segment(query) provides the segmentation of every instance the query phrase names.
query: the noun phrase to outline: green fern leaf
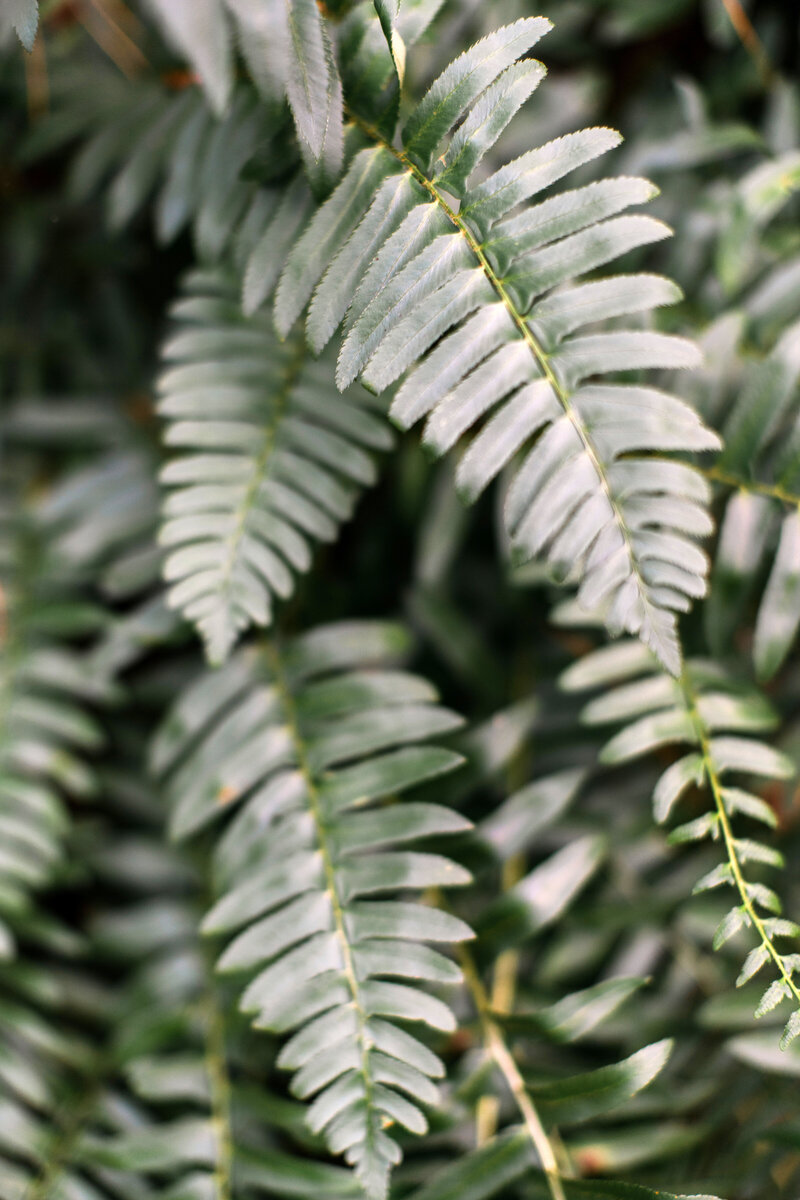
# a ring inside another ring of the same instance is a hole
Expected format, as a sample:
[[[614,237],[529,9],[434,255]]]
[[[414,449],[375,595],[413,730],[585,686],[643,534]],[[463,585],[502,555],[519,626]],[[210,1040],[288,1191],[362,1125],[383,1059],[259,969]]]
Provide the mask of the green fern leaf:
[[[169,420],[164,442],[184,452],[163,468],[162,479],[170,490],[164,504],[160,541],[168,550],[163,573],[171,585],[168,600],[201,630],[211,661],[222,662],[245,627],[270,624],[274,598],[287,598],[294,589],[294,574],[309,569],[312,543],[334,540],[340,524],[350,517],[359,490],[375,481],[375,468],[371,452],[391,446],[391,431],[365,393],[355,391],[342,398],[331,388],[332,362],[311,360],[300,336],[280,344],[265,317],[241,317],[236,280],[218,272],[189,276],[185,297],[173,309],[182,326],[165,345],[159,412]]]
[[[5,957],[13,957],[13,942],[3,918],[28,911],[31,894],[54,882],[63,866],[65,837],[70,823],[64,797],[88,799],[96,793],[97,781],[87,761],[103,742],[102,730],[90,710],[92,703],[110,698],[111,690],[107,682],[87,673],[85,653],[71,642],[97,629],[98,609],[88,606],[55,549],[54,539],[44,535],[42,520],[20,504],[20,497],[7,490],[0,500],[0,595],[2,599],[2,636],[0,640],[0,937]]]
[[[754,840],[735,837],[730,817],[740,811],[770,826],[775,823],[759,796],[727,784],[730,773],[784,780],[795,773],[788,757],[752,735],[773,730],[778,717],[761,695],[734,682],[718,664],[700,660],[688,661],[679,680],[664,676],[642,648],[615,647],[592,654],[562,676],[562,686],[569,690],[604,685],[608,689],[584,709],[583,719],[593,725],[632,720],[604,746],[600,757],[609,764],[628,762],[663,746],[688,744],[693,751],[667,768],[656,785],[653,798],[656,818],[663,822],[689,786],[708,786],[713,802],[712,812],[674,830],[672,841],[692,841],[710,838],[722,843],[726,860],[708,872],[695,884],[694,893],[731,886],[738,892],[740,905],[729,912],[717,929],[713,945],[718,948],[745,926],[755,931],[760,943],[749,952],[736,984],[740,987],[769,962],[778,973],[780,987],[800,1005],[800,992],[794,982],[791,956],[780,952],[774,938],[794,935],[794,923],[777,920],[770,914],[781,914],[780,900],[770,887],[745,879],[744,866],[752,861],[775,867],[783,866],[783,858],[775,849]]]
[[[467,111],[470,106],[500,74],[531,48],[552,26],[546,18],[525,18],[495,31],[455,59],[434,83],[403,127],[403,142],[406,150],[427,171],[442,139]]]
[[[315,0],[288,0],[288,4],[275,6],[276,18],[281,10],[288,25],[288,35],[285,40],[288,53],[288,67],[286,75],[286,89],[309,178],[315,187],[324,192],[339,174],[343,158],[342,89],[328,27]]]
[[[354,1167],[369,1196],[385,1197],[389,1172],[400,1151],[386,1130],[396,1123],[417,1134],[428,1128],[420,1104],[434,1104],[441,1064],[426,1046],[394,1024],[399,1019],[452,1031],[455,1019],[444,1002],[418,988],[418,982],[453,983],[461,977],[453,963],[425,943],[455,941],[471,936],[467,926],[449,914],[404,900],[376,896],[467,883],[469,874],[441,855],[399,848],[422,837],[454,834],[470,825],[451,810],[430,803],[377,806],[372,803],[456,767],[458,756],[426,744],[428,738],[455,728],[460,720],[435,704],[435,692],[419,678],[388,668],[403,643],[402,631],[376,623],[322,627],[287,643],[239,653],[217,675],[204,675],[180,700],[154,747],[154,764],[169,773],[173,834],[185,837],[239,806],[219,843],[217,868],[221,897],[204,922],[205,931],[234,937],[219,962],[219,970],[254,973],[240,1004],[259,1028],[294,1034],[281,1053],[281,1064],[295,1072],[291,1090],[311,1100],[307,1121]]]
[[[709,533],[708,488],[690,466],[645,456],[675,451],[704,451],[720,445],[688,405],[651,388],[593,382],[596,376],[654,368],[678,368],[694,365],[697,351],[683,339],[642,331],[575,334],[587,324],[672,302],[680,295],[670,282],[651,276],[615,277],[548,294],[629,251],[665,237],[667,227],[645,216],[615,215],[652,195],[652,187],[640,179],[617,179],[577,189],[510,216],[511,210],[618,143],[618,135],[606,129],[586,129],[529,152],[471,188],[468,176],[541,76],[534,64],[514,62],[546,31],[543,22],[528,19],[498,30],[452,62],[405,122],[402,153],[363,122],[355,122],[375,148],[363,151],[375,191],[365,211],[355,206],[365,169],[355,163],[292,249],[275,299],[278,328],[286,333],[317,287],[308,315],[309,340],[318,352],[347,313],[336,378],[341,388],[360,376],[371,390],[380,391],[409,371],[392,404],[391,416],[403,429],[426,416],[424,442],[443,455],[482,423],[460,464],[457,481],[465,499],[471,501],[513,460],[522,459],[506,498],[505,523],[515,561],[544,554],[557,576],[580,580],[579,602],[590,609],[602,604],[610,630],[638,633],[674,674],[681,666],[675,616],[705,591],[706,559],[692,540]],[[463,119],[433,172],[433,159],[445,135]],[[448,200],[448,191],[460,197],[458,210]],[[321,259],[333,259],[323,276]]]

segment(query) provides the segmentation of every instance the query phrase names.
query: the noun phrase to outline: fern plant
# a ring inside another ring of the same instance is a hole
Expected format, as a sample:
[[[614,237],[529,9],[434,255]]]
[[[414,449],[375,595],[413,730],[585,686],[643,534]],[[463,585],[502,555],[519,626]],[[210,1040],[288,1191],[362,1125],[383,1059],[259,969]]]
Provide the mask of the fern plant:
[[[702,509],[704,487],[691,470],[672,463],[639,467],[630,452],[714,449],[719,443],[690,410],[662,393],[628,385],[581,385],[600,374],[693,365],[696,353],[685,341],[660,333],[615,331],[571,337],[579,328],[674,301],[680,296],[670,282],[649,276],[610,277],[549,298],[550,291],[668,233],[652,218],[614,215],[652,194],[645,180],[611,180],[544,201],[514,216],[519,205],[617,144],[618,136],[608,129],[586,130],[527,153],[470,188],[470,177],[544,73],[536,61],[517,62],[549,28],[548,22],[533,18],[499,30],[464,53],[436,80],[402,128],[403,150],[356,118],[355,125],[376,146],[361,153],[291,253],[276,295],[277,327],[286,334],[323,276],[308,313],[308,338],[319,352],[346,314],[347,325],[336,376],[341,388],[360,376],[369,387],[381,391],[421,358],[392,403],[392,417],[404,428],[426,415],[424,442],[438,455],[450,450],[480,418],[500,404],[459,465],[456,483],[470,501],[540,432],[506,495],[505,518],[513,553],[525,559],[545,548],[556,573],[581,575],[581,599],[589,608],[605,600],[610,629],[639,633],[673,672],[680,660],[674,616],[704,591],[705,559],[690,540],[711,528]],[[442,141],[457,123],[458,131],[435,162]]]
[[[800,998],[797,913],[798,585],[798,88],[791,76],[797,28],[784,6],[573,0],[554,29],[519,0],[480,6],[458,0],[97,0],[90,5],[6,0],[0,12],[0,239],[6,284],[0,302],[0,1190],[14,1200],[250,1200],[263,1196],[352,1200],[792,1200],[798,1191]]]

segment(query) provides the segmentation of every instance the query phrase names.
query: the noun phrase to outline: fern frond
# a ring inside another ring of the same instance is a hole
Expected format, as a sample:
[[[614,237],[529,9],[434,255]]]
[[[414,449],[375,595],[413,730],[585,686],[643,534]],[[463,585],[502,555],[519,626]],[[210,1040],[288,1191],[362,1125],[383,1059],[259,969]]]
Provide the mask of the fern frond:
[[[514,556],[523,561],[543,552],[556,574],[581,578],[580,602],[590,609],[604,603],[609,629],[637,633],[675,675],[681,667],[675,616],[705,591],[706,559],[694,540],[710,531],[707,487],[692,468],[651,454],[711,450],[720,444],[688,405],[652,387],[592,382],[597,375],[695,365],[697,351],[684,339],[643,331],[578,332],[599,322],[676,301],[680,292],[667,280],[647,275],[619,276],[556,291],[635,248],[663,239],[669,230],[653,218],[618,214],[652,194],[645,180],[612,179],[544,200],[514,216],[517,207],[617,144],[619,136],[607,129],[586,129],[530,151],[471,187],[469,177],[544,73],[536,62],[518,61],[550,26],[544,19],[526,19],[496,31],[452,62],[404,123],[402,151],[358,117],[353,120],[372,147],[358,153],[335,192],[312,219],[289,256],[276,296],[276,324],[285,335],[313,295],[307,325],[310,344],[319,352],[346,315],[345,337],[336,374],[341,388],[360,376],[372,390],[380,391],[410,369],[390,408],[392,417],[404,429],[426,416],[424,443],[438,455],[450,450],[487,417],[459,464],[457,479],[464,500],[472,502],[517,455],[524,455],[507,494],[504,516]],[[460,122],[443,154],[441,140]]]
[[[457,766],[457,754],[422,743],[459,725],[458,717],[437,705],[430,685],[406,672],[387,669],[406,645],[402,629],[373,622],[325,626],[287,642],[239,652],[219,673],[204,676],[183,695],[156,741],[152,758],[157,771],[169,774],[173,836],[186,838],[240,804],[217,847],[220,898],[203,923],[206,933],[237,934],[219,961],[220,970],[256,974],[243,994],[241,1009],[254,1015],[256,1028],[295,1033],[280,1055],[280,1064],[296,1072],[291,1087],[299,1098],[315,1097],[307,1115],[312,1130],[324,1133],[332,1152],[344,1153],[370,1196],[385,1196],[390,1168],[401,1153],[385,1129],[395,1123],[419,1134],[428,1124],[417,1104],[436,1103],[433,1078],[443,1073],[438,1058],[394,1023],[412,1021],[451,1031],[455,1020],[446,1005],[417,987],[389,979],[454,983],[461,977],[453,963],[424,943],[457,941],[472,935],[464,923],[443,912],[404,900],[371,897],[468,882],[467,872],[440,855],[391,848],[431,836],[457,833],[470,825],[453,811],[434,804],[374,804]]]
[[[26,154],[34,159],[62,144],[81,139],[69,167],[68,190],[72,200],[83,201],[98,193],[104,196],[109,225],[118,232],[146,210],[161,244],[173,241],[187,226],[191,228],[198,259],[215,263],[226,253],[243,263],[251,250],[251,230],[259,233],[284,193],[271,185],[296,169],[298,156],[282,115],[263,105],[249,83],[238,84],[224,113],[216,115],[199,89],[192,87],[176,91],[163,81],[145,78],[132,84],[91,64],[96,93],[88,104],[86,94],[75,90],[72,78],[55,71],[52,83],[56,112],[43,118],[29,139]]]
[[[270,624],[274,597],[287,598],[294,589],[294,574],[309,569],[312,543],[333,541],[342,522],[350,518],[360,489],[373,483],[376,473],[372,453],[392,445],[391,432],[378,406],[361,389],[339,396],[332,382],[332,360],[314,361],[300,336],[281,344],[264,314],[246,318],[240,311],[238,281],[220,272],[196,272],[187,278],[184,296],[172,309],[180,327],[162,348],[166,367],[161,376],[159,412],[169,421],[164,437],[167,446],[183,451],[164,467],[161,478],[168,489],[159,541],[168,549],[163,573],[171,585],[168,601],[199,627],[212,663],[224,660],[242,629]]]
[[[712,810],[676,828],[671,835],[672,842],[719,840],[726,854],[723,862],[697,882],[695,892],[732,886],[739,900],[720,923],[714,942],[716,949],[745,928],[755,934],[758,943],[746,959],[736,985],[742,985],[769,963],[778,975],[755,1014],[760,1016],[785,998],[800,1006],[800,985],[794,977],[800,969],[800,955],[780,951],[775,939],[800,937],[800,925],[782,918],[780,901],[774,891],[760,882],[748,881],[745,869],[748,862],[777,867],[784,865],[781,853],[757,840],[736,835],[731,820],[740,815],[771,828],[776,824],[775,813],[751,787],[740,788],[730,777],[785,779],[795,774],[792,761],[757,736],[773,729],[778,721],[773,709],[760,694],[733,681],[719,665],[703,660],[688,661],[679,681],[661,672],[644,646],[624,644],[594,652],[567,670],[561,681],[570,690],[601,686],[606,690],[584,709],[584,720],[591,724],[631,721],[603,749],[600,757],[608,764],[625,763],[664,746],[689,746],[692,750],[671,764],[661,776],[652,795],[656,821],[665,822],[689,788],[706,788],[714,802]],[[797,1020],[793,1015],[784,1034],[785,1045],[800,1031]]]
[[[78,936],[49,919],[28,931],[26,963],[0,967],[0,1112],[0,1183],[4,1200],[43,1200],[58,1195],[133,1199],[167,1196],[233,1198],[245,1187],[312,1200],[319,1193],[357,1200],[358,1192],[348,1171],[308,1157],[323,1147],[309,1134],[301,1137],[302,1105],[272,1094],[265,1079],[253,1080],[253,1036],[231,1017],[226,989],[219,986],[197,934],[199,878],[175,848],[163,845],[157,809],[154,824],[123,831],[117,823],[99,831],[96,823],[84,846],[83,864],[91,873],[91,904],[82,893],[77,897],[91,914],[89,931]],[[302,1152],[264,1146],[265,1113],[271,1124]],[[124,789],[147,788],[133,772],[124,778]],[[112,782],[108,792],[112,813],[119,801]],[[103,895],[110,884],[113,903]]]

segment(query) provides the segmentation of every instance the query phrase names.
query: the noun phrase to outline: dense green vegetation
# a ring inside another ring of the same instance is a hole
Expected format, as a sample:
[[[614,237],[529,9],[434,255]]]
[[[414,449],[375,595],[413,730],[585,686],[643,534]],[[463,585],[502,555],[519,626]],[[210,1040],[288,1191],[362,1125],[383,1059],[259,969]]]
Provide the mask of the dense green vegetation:
[[[800,1180],[800,902],[797,782],[800,769],[800,106],[798,16],[778,0],[563,0],[536,11],[524,0],[0,0],[0,397],[0,1198],[8,1200],[656,1200],[793,1200]]]

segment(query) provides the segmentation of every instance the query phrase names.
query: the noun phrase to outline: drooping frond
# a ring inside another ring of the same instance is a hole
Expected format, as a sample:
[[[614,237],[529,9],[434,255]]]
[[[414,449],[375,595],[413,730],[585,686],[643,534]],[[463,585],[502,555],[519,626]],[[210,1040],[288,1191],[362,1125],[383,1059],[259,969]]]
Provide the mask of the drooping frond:
[[[311,1200],[320,1195],[357,1200],[361,1192],[347,1170],[309,1157],[324,1148],[310,1133],[298,1139],[303,1106],[272,1093],[266,1080],[252,1078],[253,1044],[256,1037],[231,1015],[225,985],[214,978],[213,965],[198,936],[200,877],[175,847],[164,846],[158,808],[131,828],[105,822],[122,801],[112,784],[106,792],[102,828],[95,819],[85,844],[84,875],[70,901],[89,921],[79,932],[51,918],[18,922],[26,959],[0,965],[0,1192],[5,1200],[50,1200],[57,1196],[112,1200],[232,1198],[250,1190]],[[286,1136],[281,1150],[264,1142],[267,1124]],[[131,771],[120,790],[153,792]],[[258,1059],[270,1061],[262,1044]]]
[[[90,1120],[96,1115],[96,1089],[102,1075],[101,1046],[103,1026],[113,1008],[112,998],[98,983],[85,961],[85,940],[50,916],[35,923],[21,919],[18,934],[25,961],[0,962],[0,1192],[5,1200],[44,1200],[55,1195],[98,1196],[75,1149]],[[78,967],[74,961],[79,953],[84,959]]]
[[[293,640],[240,650],[220,672],[203,675],[181,698],[154,745],[153,766],[167,775],[174,837],[188,837],[238,806],[217,847],[219,899],[204,923],[205,932],[234,937],[220,960],[218,968],[251,976],[240,1005],[261,1028],[294,1035],[281,1052],[280,1064],[295,1072],[291,1090],[301,1098],[315,1097],[307,1115],[312,1130],[324,1133],[332,1152],[345,1154],[370,1196],[385,1196],[389,1171],[401,1153],[386,1129],[395,1123],[419,1134],[428,1126],[419,1105],[436,1103],[433,1078],[443,1073],[437,1056],[395,1022],[422,1022],[442,1031],[454,1029],[454,1018],[443,1001],[402,980],[453,983],[461,977],[453,963],[425,943],[457,941],[471,935],[465,924],[441,911],[392,896],[424,888],[465,884],[468,874],[442,855],[397,848],[422,838],[459,832],[469,826],[457,813],[435,804],[381,802],[457,766],[459,757],[426,741],[458,726],[459,718],[437,705],[434,691],[421,679],[390,667],[407,641],[401,629],[375,622],[323,626]]]
[[[186,280],[185,295],[172,308],[179,327],[164,346],[159,411],[168,421],[164,443],[180,452],[163,468],[162,479],[169,489],[159,539],[168,551],[164,570],[171,587],[167,600],[198,626],[213,662],[223,661],[243,628],[271,623],[274,598],[287,598],[293,591],[295,574],[309,569],[313,543],[333,541],[342,522],[349,519],[361,489],[375,481],[373,452],[391,446],[391,432],[378,404],[359,388],[340,396],[332,381],[333,362],[330,355],[317,362],[308,352],[301,335],[280,343],[266,315],[242,316],[237,281],[221,272],[196,272]]]
[[[310,344],[319,352],[346,317],[336,379],[343,388],[358,377],[378,392],[408,371],[390,412],[403,429],[426,417],[423,440],[437,455],[446,453],[480,425],[460,462],[457,479],[464,500],[473,501],[510,462],[522,456],[505,501],[505,522],[514,555],[525,560],[543,552],[556,574],[581,580],[580,600],[589,609],[604,604],[608,627],[638,634],[674,674],[681,668],[675,616],[705,591],[706,559],[694,540],[710,532],[707,487],[691,467],[654,454],[714,449],[719,442],[687,404],[659,390],[639,384],[595,382],[606,374],[695,365],[697,352],[686,340],[643,330],[603,329],[601,323],[678,300],[678,288],[659,276],[636,274],[575,283],[622,254],[664,238],[669,230],[654,218],[620,213],[654,194],[645,179],[611,178],[519,207],[618,143],[618,135],[609,129],[585,129],[528,152],[472,186],[470,176],[545,73],[539,63],[524,57],[550,24],[539,17],[498,29],[451,63],[404,123],[402,151],[360,118],[354,121],[369,146],[356,155],[337,189],[314,217],[290,254],[276,297],[277,328],[285,334],[311,299],[307,327]]]
[[[745,878],[746,863],[782,867],[782,854],[752,837],[737,836],[732,823],[734,817],[747,818],[773,829],[776,814],[748,781],[755,779],[777,780],[791,777],[795,770],[789,758],[756,736],[773,729],[778,722],[774,710],[759,693],[732,680],[718,664],[703,660],[688,661],[679,681],[662,672],[645,648],[629,642],[594,652],[570,668],[562,678],[567,689],[603,687],[604,691],[584,709],[584,720],[591,724],[629,722],[603,749],[601,757],[608,765],[627,762],[665,746],[691,747],[662,773],[653,793],[654,814],[659,823],[667,820],[682,797],[692,788],[707,790],[713,803],[711,810],[673,829],[671,840],[676,843],[710,840],[721,842],[725,860],[697,883],[695,892],[732,886],[738,900],[719,924],[714,941],[716,949],[744,929],[756,935],[757,945],[748,954],[736,985],[743,985],[768,963],[779,977],[766,989],[755,1015],[762,1016],[787,999],[800,1006],[800,955],[780,952],[775,939],[800,937],[800,926],[781,917],[781,902],[771,887]],[[784,1045],[800,1034],[800,1013],[796,1008],[785,1027]]]

